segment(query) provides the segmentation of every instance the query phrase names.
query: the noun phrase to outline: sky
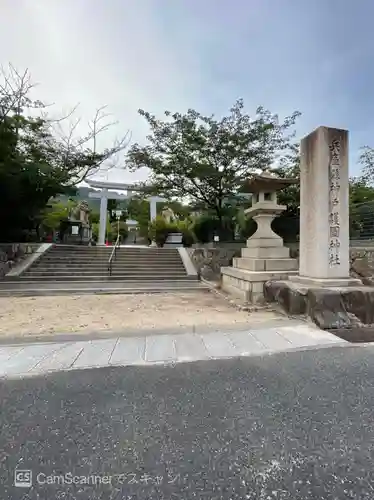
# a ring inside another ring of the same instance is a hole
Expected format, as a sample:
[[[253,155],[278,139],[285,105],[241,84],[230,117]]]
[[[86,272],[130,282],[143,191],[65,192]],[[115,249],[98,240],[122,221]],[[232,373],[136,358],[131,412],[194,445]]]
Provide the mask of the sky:
[[[153,0],[0,0],[0,61],[4,64],[11,63],[20,71],[28,69],[36,86],[34,90],[43,101],[53,105],[48,109],[58,117],[69,111],[79,102],[76,114],[83,118],[80,127],[93,116],[97,108],[104,105],[117,124],[102,136],[100,145],[104,147],[130,129],[132,142],[144,143],[148,129],[145,121],[136,111],[141,108],[161,117],[164,110],[185,112],[189,107],[208,114],[224,115],[238,97],[244,98],[246,109],[252,115],[260,104],[282,118],[297,110],[302,113],[296,126],[297,137],[302,138],[320,125],[349,129],[350,135],[350,175],[359,174],[357,162],[360,147],[374,144],[374,35],[372,31],[374,3],[370,0]],[[128,182],[145,179],[145,172],[132,173],[122,170],[114,170],[108,175],[111,180]]]

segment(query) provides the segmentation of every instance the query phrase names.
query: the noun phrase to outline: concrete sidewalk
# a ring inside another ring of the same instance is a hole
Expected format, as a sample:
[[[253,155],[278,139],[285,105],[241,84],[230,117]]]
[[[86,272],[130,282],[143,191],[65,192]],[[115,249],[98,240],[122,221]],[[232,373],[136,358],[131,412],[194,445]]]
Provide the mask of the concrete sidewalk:
[[[149,335],[92,340],[12,345],[0,346],[0,377],[12,377],[35,376],[54,371],[111,366],[144,365],[198,361],[208,359],[219,359],[263,354],[310,347],[335,345],[344,343],[337,337],[305,323],[283,322],[281,327],[265,326],[244,331],[226,331],[207,333],[180,333],[160,335]]]

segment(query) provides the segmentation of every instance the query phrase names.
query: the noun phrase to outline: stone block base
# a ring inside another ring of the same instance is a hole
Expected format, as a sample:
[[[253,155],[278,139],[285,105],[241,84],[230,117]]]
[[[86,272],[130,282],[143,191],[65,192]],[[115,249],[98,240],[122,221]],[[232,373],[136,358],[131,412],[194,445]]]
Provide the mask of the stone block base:
[[[246,245],[249,248],[264,248],[275,247],[280,248],[278,247],[283,247],[283,240],[281,237],[263,238],[256,238],[252,237],[247,240]]]
[[[316,287],[308,286],[288,280],[279,281],[274,280],[267,282],[264,286],[264,294],[266,301],[278,303],[288,314],[297,315],[308,315],[319,328],[327,330],[354,328],[360,326],[374,324],[374,287],[362,286]]]
[[[252,271],[269,271],[273,272],[292,271],[297,270],[297,260],[289,258],[277,259],[269,259],[251,258],[242,257],[238,258],[234,258],[232,267]]]
[[[221,267],[222,279],[222,289],[227,292],[247,302],[255,304],[261,304],[265,302],[264,297],[264,284],[270,280],[282,280],[287,279],[288,275],[294,273],[298,273],[296,271],[284,273],[280,271],[274,272],[266,272],[248,271],[241,269],[230,267]]]
[[[249,302],[255,304],[260,304],[264,303],[263,282],[253,283],[249,281],[242,280],[238,278],[228,275],[222,274],[222,290],[240,299],[245,302]]]
[[[249,258],[272,259],[280,259],[289,258],[290,250],[286,247],[247,247],[242,249],[242,257]]]

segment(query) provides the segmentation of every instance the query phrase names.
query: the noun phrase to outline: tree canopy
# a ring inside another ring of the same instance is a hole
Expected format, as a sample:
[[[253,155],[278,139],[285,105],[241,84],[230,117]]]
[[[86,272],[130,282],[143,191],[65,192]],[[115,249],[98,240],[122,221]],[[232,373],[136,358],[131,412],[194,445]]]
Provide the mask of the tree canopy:
[[[362,175],[360,178],[360,180],[373,185],[374,179],[374,148],[369,146],[363,146],[361,150],[359,158],[359,163],[362,167]]]
[[[213,210],[219,220],[223,218],[225,211],[225,200],[237,192],[250,175],[258,169],[267,170],[279,156],[286,155],[292,147],[294,134],[292,129],[300,113],[295,112],[281,123],[278,117],[261,107],[257,109],[255,116],[251,117],[245,113],[243,100],[238,100],[230,110],[229,115],[219,119],[212,116],[206,116],[192,109],[185,114],[165,112],[166,120],[162,121],[144,110],[139,110],[140,115],[146,119],[150,127],[147,145],[134,144],[130,149],[128,155],[130,169],[135,170],[142,167],[149,167],[150,173],[149,190],[165,196],[188,200],[208,210]]]
[[[43,212],[49,200],[59,194],[74,194],[75,186],[99,168],[127,146],[128,134],[110,148],[100,152],[96,148],[98,134],[107,129],[110,124],[102,122],[105,115],[100,107],[89,127],[89,133],[84,137],[79,137],[75,132],[79,120],[77,119],[66,134],[61,133],[61,120],[50,120],[47,114],[48,108],[40,101],[31,99],[32,85],[28,71],[20,74],[11,65],[7,73],[0,74],[0,211],[3,223],[0,234],[1,241],[21,241],[32,231],[37,230],[43,216]],[[58,134],[55,127],[60,129]]]
[[[236,101],[225,117],[206,116],[192,108],[184,113],[166,111],[163,118],[159,119],[147,111],[139,110],[140,115],[147,121],[150,129],[145,145],[135,143],[128,152],[126,166],[134,171],[146,166],[150,173],[149,180],[143,185],[144,193],[161,195],[169,200],[161,205],[167,204],[182,218],[187,218],[193,209],[214,221],[200,220],[201,228],[209,227],[211,232],[219,227],[233,234],[238,210],[246,201],[237,197],[246,191],[246,182],[253,173],[271,169],[282,176],[299,178],[299,160],[298,145],[294,139],[294,127],[300,114],[297,110],[283,120],[260,106],[252,117],[245,110],[242,99]],[[98,148],[98,137],[115,123],[108,121],[105,106],[97,109],[83,136],[78,133],[80,120],[74,118],[76,107],[71,113],[58,119],[52,119],[49,113],[50,107],[32,98],[33,86],[28,71],[20,73],[10,65],[8,71],[0,70],[0,207],[2,223],[0,241],[19,241],[37,236],[39,226],[53,230],[57,225],[57,220],[67,213],[69,203],[56,202],[57,195],[73,196],[77,185],[100,169],[112,167],[129,144],[130,136],[129,131],[105,149]],[[363,168],[361,177],[350,179],[351,231],[360,236],[374,233],[371,221],[372,207],[374,203],[374,148],[366,146],[362,149],[359,161]],[[280,203],[287,205],[288,209],[275,223],[289,230],[292,237],[298,229],[298,218],[300,199],[299,185],[288,187],[279,194]],[[130,201],[123,216],[138,220],[143,236],[147,234],[149,222],[149,203],[140,197]],[[107,207],[112,211],[119,205],[112,199]],[[92,222],[98,222],[99,216],[96,212],[91,217]],[[110,220],[115,223],[116,218],[112,213]]]

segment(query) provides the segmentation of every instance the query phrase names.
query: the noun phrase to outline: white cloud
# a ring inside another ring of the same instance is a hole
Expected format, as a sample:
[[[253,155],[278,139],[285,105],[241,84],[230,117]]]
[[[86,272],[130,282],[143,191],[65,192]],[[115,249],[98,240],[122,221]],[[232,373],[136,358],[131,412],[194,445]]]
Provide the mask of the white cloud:
[[[105,2],[98,0],[2,0],[0,43],[0,60],[9,61],[21,71],[28,67],[34,81],[40,83],[36,90],[38,97],[49,103],[55,103],[53,110],[56,116],[71,109],[76,103],[80,103],[78,111],[84,123],[92,117],[97,107],[106,104],[114,119],[119,121],[119,125],[102,137],[101,146],[109,145],[114,135],[122,136],[130,128],[133,141],[143,141],[148,130],[145,120],[137,114],[138,107],[158,114],[167,109],[184,109],[195,105],[198,85],[194,75],[199,75],[190,66],[194,59],[181,58],[177,45],[170,45],[155,19],[155,4],[150,0],[117,1]],[[112,173],[118,181],[120,176],[127,180],[139,178],[139,174],[118,173]],[[84,132],[82,126],[79,131]]]
[[[56,112],[67,111],[80,101],[80,113],[85,121],[92,116],[97,107],[108,103],[108,110],[120,124],[103,138],[103,145],[109,144],[113,135],[120,135],[131,128],[134,141],[143,142],[148,130],[146,122],[137,113],[138,107],[159,115],[165,110],[178,111],[194,108],[204,113],[225,113],[237,97],[243,97],[248,111],[253,113],[260,104],[283,117],[297,109],[304,113],[297,127],[298,135],[304,136],[320,124],[347,128],[352,132],[351,151],[372,139],[371,58],[373,46],[370,28],[372,4],[365,0],[366,7],[358,10],[349,1],[339,2],[339,8],[324,0],[309,2],[254,0],[247,2],[228,2],[224,0],[44,0],[1,0],[0,62],[10,61],[21,70],[28,67],[35,81],[40,82],[40,97],[47,101],[56,103]],[[139,178],[139,174],[123,174],[124,181]]]

